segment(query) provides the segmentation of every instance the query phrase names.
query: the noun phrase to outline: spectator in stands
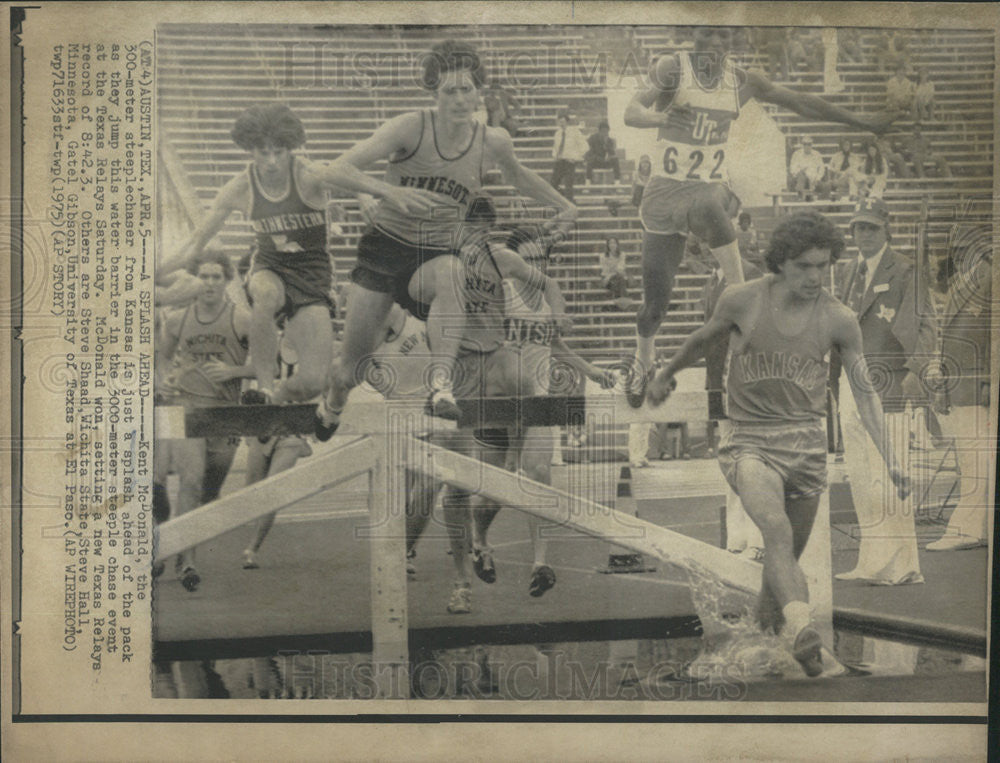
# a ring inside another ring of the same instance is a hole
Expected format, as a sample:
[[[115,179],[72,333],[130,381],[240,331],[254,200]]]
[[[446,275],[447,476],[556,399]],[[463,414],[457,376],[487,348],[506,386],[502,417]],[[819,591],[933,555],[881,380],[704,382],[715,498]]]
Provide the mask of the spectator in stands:
[[[829,188],[827,178],[827,168],[822,156],[818,152],[813,151],[812,137],[806,136],[801,139],[801,145],[791,156],[788,167],[789,183],[789,188],[797,193],[800,199],[812,200],[814,194],[827,192]]]
[[[819,71],[821,67],[823,50],[821,43],[814,33],[810,30],[792,28],[788,30],[786,47],[789,69],[811,72]]]
[[[835,200],[841,196],[852,197],[857,195],[858,181],[861,177],[859,167],[864,158],[858,153],[852,150],[852,144],[850,138],[843,138],[840,142],[838,151],[829,158],[827,166],[829,171],[829,181],[831,188],[831,198]]]
[[[895,71],[899,65],[907,66],[909,55],[908,47],[909,43],[908,39],[903,33],[896,30],[888,30],[880,39],[876,49],[876,59],[882,71]]]
[[[863,63],[863,57],[860,42],[860,33],[858,29],[849,27],[842,27],[837,29],[837,35],[840,57],[844,63]]]
[[[915,121],[932,120],[935,106],[935,87],[933,83],[929,78],[926,68],[921,67],[918,71],[918,77],[914,92],[914,105],[913,109]]]
[[[739,214],[736,229],[737,242],[741,258],[744,262],[744,269],[747,262],[753,263],[763,273],[763,261],[760,249],[760,241],[758,232],[753,223],[751,214],[747,210]]]
[[[487,113],[487,124],[491,127],[503,127],[514,139],[521,133],[521,125],[519,116],[521,107],[517,100],[497,83],[493,82],[487,86],[483,96],[484,103]]]
[[[859,185],[859,197],[872,196],[880,199],[884,194],[888,176],[888,165],[875,142],[870,140],[865,147],[865,156],[862,171],[864,178],[864,183]]]
[[[616,182],[620,181],[620,167],[619,160],[616,154],[616,146],[615,141],[610,135],[610,128],[608,122],[603,121],[598,124],[598,130],[587,139],[589,148],[584,157],[585,163],[586,178],[588,183],[593,182],[593,169],[611,169]]]
[[[652,173],[652,165],[649,155],[645,154],[640,158],[633,181],[632,196],[632,205],[638,208],[640,206],[644,189],[650,178]]]
[[[767,57],[767,67],[769,75],[772,80],[787,80],[789,75],[789,65],[787,51],[788,30],[776,27],[764,29],[760,34],[760,44]]]
[[[886,139],[877,137],[873,140],[887,163],[892,176],[902,178],[912,178],[913,174],[905,158],[900,142],[896,139],[890,141]]]
[[[931,142],[922,132],[920,125],[914,125],[912,134],[902,137],[901,144],[905,158],[911,163],[916,176],[921,178],[925,177],[925,166],[929,163],[934,165],[940,177],[952,177],[952,172],[943,156],[935,151]]]
[[[890,112],[900,111],[912,114],[914,107],[914,85],[907,75],[907,66],[903,62],[896,66],[894,73],[886,82],[886,96],[885,103],[886,109]]]
[[[631,301],[628,296],[628,283],[626,269],[626,261],[621,251],[618,239],[614,237],[609,237],[606,242],[606,247],[600,263],[601,269],[601,284],[607,291],[609,297],[621,311],[627,309]]]
[[[574,201],[574,186],[577,166],[584,156],[588,148],[588,144],[578,127],[569,124],[569,114],[563,111],[557,118],[557,127],[553,140],[552,153],[554,164],[551,180],[551,185],[558,190],[562,187],[565,198]]]

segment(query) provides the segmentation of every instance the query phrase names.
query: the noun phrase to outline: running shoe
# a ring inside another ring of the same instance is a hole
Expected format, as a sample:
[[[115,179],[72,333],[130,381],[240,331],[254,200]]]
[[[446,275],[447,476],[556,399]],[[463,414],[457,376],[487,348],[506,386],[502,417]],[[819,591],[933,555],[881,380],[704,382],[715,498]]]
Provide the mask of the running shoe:
[[[471,585],[467,583],[456,583],[453,590],[447,606],[447,612],[454,614],[466,614],[471,612]]]
[[[487,547],[474,547],[472,551],[474,571],[479,578],[488,584],[493,584],[496,580],[496,573],[492,551]]]
[[[196,591],[201,581],[200,577],[193,566],[189,565],[182,570],[180,577],[180,582],[187,591],[192,592]]]
[[[555,585],[556,577],[552,568],[547,565],[542,565],[535,568],[532,573],[529,588],[529,595],[533,597],[541,597],[544,593]]]
[[[822,641],[818,632],[811,626],[805,626],[796,636],[793,647],[793,656],[809,677],[816,677],[823,673],[822,652],[821,654]]]
[[[335,433],[339,427],[341,412],[331,412],[323,400],[317,406],[314,415],[314,435],[319,442],[327,442]]]
[[[248,570],[259,569],[259,564],[256,558],[256,552],[249,548],[242,552],[243,559],[242,566],[243,570]]]
[[[429,397],[425,409],[427,414],[442,419],[457,422],[460,418],[461,412],[450,391],[446,391],[438,390]]]

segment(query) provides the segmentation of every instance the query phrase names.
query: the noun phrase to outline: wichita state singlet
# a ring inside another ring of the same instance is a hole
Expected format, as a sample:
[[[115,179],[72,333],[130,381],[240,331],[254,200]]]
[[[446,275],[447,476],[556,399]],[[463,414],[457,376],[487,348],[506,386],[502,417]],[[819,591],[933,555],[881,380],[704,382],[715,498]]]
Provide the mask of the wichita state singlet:
[[[164,390],[167,395],[184,397],[182,402],[193,405],[216,405],[239,402],[241,383],[239,378],[220,383],[212,381],[204,372],[202,367],[206,361],[217,360],[228,365],[243,366],[248,354],[247,342],[237,334],[234,324],[235,304],[227,298],[217,315],[206,320],[199,313],[197,303],[191,305],[186,308],[177,333],[177,344],[164,379]]]
[[[736,70],[727,63],[718,84],[710,89],[703,88],[694,74],[691,53],[679,53],[676,57],[680,66],[680,81],[672,99],[664,105],[654,103],[653,109],[667,114],[667,124],[657,129],[655,141],[650,148],[653,175],[683,181],[699,181],[728,183],[728,165],[727,144],[732,123],[739,115],[739,90]]]
[[[767,276],[753,283],[760,284],[760,315],[740,348],[731,350],[728,382],[728,417],[734,421],[755,422],[783,421],[790,422],[814,421],[825,418],[830,356],[822,343],[824,334],[818,318],[821,313],[820,301],[831,298],[825,291],[820,293],[803,328],[794,335],[781,334],[774,321],[771,294],[774,276]],[[735,336],[730,346],[736,347]]]
[[[490,243],[484,237],[481,241],[463,247],[460,252],[463,277],[460,290],[460,298],[464,308],[465,324],[461,345],[463,349],[484,353],[491,352],[501,346],[505,340],[504,316],[505,298],[502,276],[490,249]]]
[[[375,225],[398,239],[411,244],[437,248],[455,249],[456,223],[465,220],[468,205],[482,187],[485,128],[477,122],[473,122],[472,135],[467,145],[454,156],[444,156],[438,146],[435,115],[433,111],[421,111],[421,134],[416,148],[410,154],[390,159],[384,180],[391,185],[424,189],[437,195],[441,202],[425,217],[417,217],[407,214],[384,202],[380,204],[375,219]]]

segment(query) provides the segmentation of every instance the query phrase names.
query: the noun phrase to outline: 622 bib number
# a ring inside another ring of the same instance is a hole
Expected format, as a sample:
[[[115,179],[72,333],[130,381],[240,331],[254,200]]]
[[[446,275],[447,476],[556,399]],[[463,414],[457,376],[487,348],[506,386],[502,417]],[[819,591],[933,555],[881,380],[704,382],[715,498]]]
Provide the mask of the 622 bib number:
[[[699,149],[695,149],[690,152],[686,162],[687,172],[684,179],[699,180],[704,180],[701,174],[707,167],[700,170],[706,158],[704,152]],[[678,163],[678,151],[675,147],[671,146],[665,150],[663,158],[663,169],[669,175],[677,175],[682,169]],[[713,153],[710,161],[714,162],[708,175],[708,180],[724,180],[724,174],[720,171],[725,159],[725,153],[722,148]]]

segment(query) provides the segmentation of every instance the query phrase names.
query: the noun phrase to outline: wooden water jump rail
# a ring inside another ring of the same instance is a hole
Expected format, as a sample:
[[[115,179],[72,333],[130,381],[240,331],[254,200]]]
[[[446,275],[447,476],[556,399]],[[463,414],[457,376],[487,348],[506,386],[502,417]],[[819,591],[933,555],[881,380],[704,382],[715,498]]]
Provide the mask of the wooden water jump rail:
[[[405,471],[413,470],[497,502],[610,543],[682,567],[694,564],[709,569],[729,587],[754,595],[760,590],[762,567],[719,548],[583,498],[413,437],[428,425],[453,430],[455,425],[425,417],[422,401],[354,402],[344,412],[341,428],[345,434],[356,433],[356,438],[326,453],[302,461],[293,468],[235,492],[160,525],[155,559],[160,561],[367,472],[370,476],[369,523],[372,625],[370,646],[382,697],[403,697],[411,636],[408,628],[405,559]],[[540,427],[598,420],[614,424],[707,420],[707,394],[700,391],[676,391],[662,407],[630,409],[622,395],[608,394],[561,398],[489,399],[459,402],[463,414],[458,427],[504,426],[516,422]],[[175,406],[156,409],[156,439],[228,435],[257,436],[312,432],[313,405],[237,406],[186,410]],[[833,615],[828,502],[824,499],[801,563],[808,577],[813,614],[831,644],[834,621],[849,630],[896,634],[907,630],[907,624],[876,615],[846,611]],[[933,639],[971,653],[986,653],[978,635],[913,621],[908,632],[915,639]],[[662,618],[647,618],[643,632],[665,627]],[[672,625],[692,632],[693,615]],[[251,651],[270,645],[272,639],[263,637]],[[525,489],[533,495],[529,506],[522,505]],[[416,639],[432,641],[441,636],[428,633]],[[497,629],[481,629],[484,642]],[[163,643],[157,647],[159,655],[172,648]],[[211,651],[213,639],[199,647]],[[573,632],[572,623],[556,628]],[[453,635],[469,634],[459,627]]]

